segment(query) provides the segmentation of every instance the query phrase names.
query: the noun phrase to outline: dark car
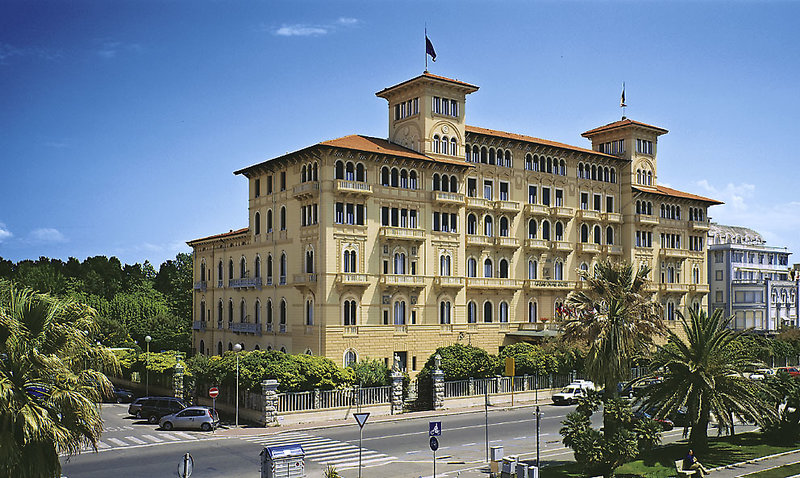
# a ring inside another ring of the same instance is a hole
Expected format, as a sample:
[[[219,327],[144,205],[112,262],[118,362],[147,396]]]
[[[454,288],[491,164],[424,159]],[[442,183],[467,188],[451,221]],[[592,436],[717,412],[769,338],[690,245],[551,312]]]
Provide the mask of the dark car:
[[[635,397],[634,389],[632,385],[628,383],[622,382],[617,383],[617,391],[620,397],[627,398],[631,399]]]
[[[633,392],[636,397],[642,397],[645,393],[648,388],[654,385],[660,384],[664,380],[657,378],[652,379],[646,379],[636,383],[633,387]]]
[[[130,403],[134,401],[135,397],[134,393],[129,390],[124,389],[115,387],[111,393],[111,394],[106,397],[106,402],[123,403]]]
[[[637,421],[644,420],[648,419],[653,420],[659,424],[663,430],[668,431],[674,429],[674,424],[671,419],[665,418],[655,418],[651,410],[645,410],[641,408],[633,412],[634,420]]]
[[[157,424],[163,416],[175,413],[187,407],[187,404],[178,398],[170,397],[149,397],[142,402],[141,407],[136,416],[142,418],[147,419],[149,423]]]

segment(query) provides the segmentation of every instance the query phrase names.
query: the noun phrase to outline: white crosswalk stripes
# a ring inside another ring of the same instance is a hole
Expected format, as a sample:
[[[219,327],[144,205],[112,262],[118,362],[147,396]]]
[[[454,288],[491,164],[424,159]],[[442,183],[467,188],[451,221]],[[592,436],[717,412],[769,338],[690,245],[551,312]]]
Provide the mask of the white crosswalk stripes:
[[[243,438],[244,440],[260,444],[264,446],[273,446],[293,444],[300,444],[306,454],[306,460],[310,460],[323,465],[335,465],[338,470],[358,467],[359,447],[350,444],[328,438],[315,436],[301,432],[290,432],[269,436],[260,436]],[[396,457],[383,454],[373,450],[362,448],[361,453],[362,466],[377,466],[397,461]]]
[[[204,434],[192,435],[193,434],[178,431],[164,432],[155,429],[151,434],[132,435],[117,437],[108,437],[104,435],[101,440],[97,442],[97,450],[113,450],[128,447],[132,447],[151,446],[161,444],[176,443],[213,438],[213,436]],[[83,448],[84,452],[93,451],[92,446]]]

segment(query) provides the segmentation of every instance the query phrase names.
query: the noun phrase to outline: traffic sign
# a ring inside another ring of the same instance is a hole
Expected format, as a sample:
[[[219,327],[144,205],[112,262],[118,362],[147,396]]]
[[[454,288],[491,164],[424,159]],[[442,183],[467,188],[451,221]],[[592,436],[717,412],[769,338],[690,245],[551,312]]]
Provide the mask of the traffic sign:
[[[440,436],[442,431],[441,422],[437,421],[435,422],[429,422],[429,436],[433,437]]]
[[[193,460],[192,456],[187,452],[181,459],[178,466],[177,470],[179,478],[188,478],[191,476],[193,467]]]
[[[219,393],[219,389],[216,387],[211,387],[209,390],[209,397],[213,399],[218,397]]]
[[[369,412],[363,412],[361,413],[354,413],[353,416],[362,429],[367,420],[370,414]]]
[[[439,448],[439,444],[438,440],[435,436],[431,436],[429,442],[430,447],[433,452],[434,452]]]

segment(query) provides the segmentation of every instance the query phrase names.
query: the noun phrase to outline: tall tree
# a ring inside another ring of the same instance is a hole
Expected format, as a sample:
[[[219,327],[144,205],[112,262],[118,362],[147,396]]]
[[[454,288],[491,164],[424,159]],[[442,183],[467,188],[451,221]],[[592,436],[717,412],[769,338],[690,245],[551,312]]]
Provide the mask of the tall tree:
[[[60,476],[59,453],[76,454],[85,446],[95,446],[102,430],[102,421],[96,403],[111,390],[111,384],[101,370],[118,371],[116,359],[108,349],[95,346],[90,338],[97,329],[93,310],[71,300],[59,299],[27,289],[21,289],[7,281],[0,281],[0,477],[50,478]],[[85,365],[94,365],[97,370],[87,369]]]
[[[645,406],[654,409],[658,416],[665,416],[686,409],[688,424],[691,429],[689,440],[693,448],[702,449],[708,446],[707,429],[712,415],[716,418],[721,428],[732,427],[734,417],[762,425],[775,418],[776,411],[764,397],[769,395],[769,391],[758,381],[750,380],[743,375],[744,371],[760,365],[747,354],[742,354],[738,344],[743,332],[729,329],[731,318],[723,318],[722,311],[718,309],[709,317],[706,312],[690,309],[688,322],[682,313],[678,313],[686,340],[670,331],[668,344],[654,356],[652,370],[663,370],[664,383],[646,388]]]
[[[169,260],[161,264],[158,273],[155,278],[154,288],[163,293],[166,297],[172,313],[185,320],[191,321],[192,311],[192,284],[193,272],[192,255],[187,253],[177,253],[175,260]]]

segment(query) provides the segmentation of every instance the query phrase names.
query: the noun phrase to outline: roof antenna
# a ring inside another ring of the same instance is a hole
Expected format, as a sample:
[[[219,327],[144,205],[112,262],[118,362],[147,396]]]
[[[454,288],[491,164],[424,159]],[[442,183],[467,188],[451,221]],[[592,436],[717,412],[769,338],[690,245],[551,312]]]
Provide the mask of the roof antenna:
[[[622,116],[622,120],[626,120],[626,114],[625,116],[626,109],[625,88],[625,82],[623,82],[623,86],[620,101],[620,106],[622,109],[623,114]]]

